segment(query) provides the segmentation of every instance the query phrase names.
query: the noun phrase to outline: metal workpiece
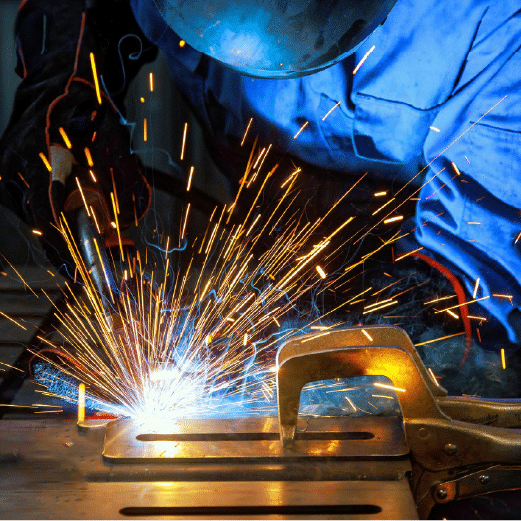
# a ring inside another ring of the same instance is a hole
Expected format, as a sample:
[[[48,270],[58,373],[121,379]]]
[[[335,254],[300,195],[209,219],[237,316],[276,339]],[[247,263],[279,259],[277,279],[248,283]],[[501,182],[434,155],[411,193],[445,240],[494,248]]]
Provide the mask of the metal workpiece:
[[[70,519],[121,519],[132,517],[166,516],[175,519],[199,516],[206,518],[278,518],[415,519],[416,512],[407,477],[411,467],[407,455],[399,454],[404,450],[403,433],[396,418],[388,421],[385,427],[374,433],[381,450],[387,450],[383,440],[378,441],[378,436],[394,433],[396,454],[373,458],[359,457],[351,460],[334,458],[273,459],[252,456],[232,457],[236,441],[230,438],[261,431],[276,434],[273,442],[279,444],[276,418],[267,418],[244,423],[240,421],[234,435],[233,421],[198,420],[179,422],[188,440],[180,442],[169,439],[163,431],[164,441],[140,442],[155,445],[156,450],[181,443],[179,454],[171,458],[157,457],[140,459],[128,457],[110,459],[101,455],[105,438],[126,434],[118,428],[126,424],[119,421],[109,424],[106,434],[102,429],[87,429],[90,420],[85,421],[80,433],[73,421],[4,421],[0,423],[0,518],[12,519],[39,518]],[[196,459],[188,457],[189,444],[202,446],[227,446],[228,457],[213,458],[211,447],[206,456]],[[371,418],[355,418],[350,431],[365,432],[375,429]],[[201,440],[221,437],[223,433],[231,436],[226,442]],[[140,426],[131,434],[150,432]]]
[[[207,462],[214,460],[254,463],[264,461],[272,463],[307,462],[321,458],[321,462],[340,461],[370,461],[407,460],[403,473],[409,468],[408,461],[409,450],[405,443],[400,417],[384,417],[375,422],[372,418],[331,417],[327,418],[299,418],[296,440],[292,447],[285,447],[280,442],[279,427],[276,418],[215,419],[201,420],[180,420],[167,424],[160,429],[138,423],[128,419],[118,420],[107,424],[103,453],[105,460],[115,463],[173,461]]]

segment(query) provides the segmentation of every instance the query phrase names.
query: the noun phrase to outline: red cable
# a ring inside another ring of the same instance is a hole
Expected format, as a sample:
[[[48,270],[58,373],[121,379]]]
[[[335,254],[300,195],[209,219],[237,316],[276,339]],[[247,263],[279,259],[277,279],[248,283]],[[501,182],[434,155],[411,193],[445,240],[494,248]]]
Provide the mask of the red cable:
[[[70,85],[76,75],[79,59],[81,46],[82,44],[86,20],[85,11],[82,15],[81,25],[76,49],[74,65],[72,73],[68,80],[63,93],[53,100],[49,106],[46,117],[45,138],[46,142],[47,154],[50,160],[51,159],[50,152],[50,134],[49,132],[51,124],[50,118],[53,110],[57,103],[67,96],[69,91]],[[58,217],[52,201],[52,172],[49,172],[49,178],[48,195],[54,219],[57,224],[59,223]]]
[[[441,273],[450,281],[457,296],[465,332],[465,347],[464,354],[459,367],[463,365],[467,359],[470,351],[472,340],[472,330],[469,316],[468,307],[466,303],[467,300],[464,288],[456,276],[445,266],[426,255],[418,252],[411,254],[414,256],[422,260],[431,266],[435,268]]]

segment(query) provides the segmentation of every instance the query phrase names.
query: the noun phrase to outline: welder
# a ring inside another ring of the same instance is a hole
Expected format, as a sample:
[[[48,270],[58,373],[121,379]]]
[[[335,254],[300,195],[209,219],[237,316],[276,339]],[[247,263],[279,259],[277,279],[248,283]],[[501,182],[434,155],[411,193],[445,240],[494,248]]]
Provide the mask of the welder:
[[[0,144],[1,201],[39,231],[50,258],[58,266],[64,261],[54,225],[61,211],[82,204],[69,174],[74,165],[81,165],[86,193],[118,191],[123,225],[132,223],[145,213],[151,195],[139,162],[129,147],[128,128],[122,124],[122,101],[130,81],[141,65],[154,59],[157,46],[164,53],[178,87],[199,120],[217,163],[229,171],[244,160],[237,157],[241,141],[251,123],[250,135],[264,145],[273,144],[274,154],[298,160],[325,207],[366,171],[375,179],[419,188],[414,219],[403,226],[405,238],[397,246],[403,251],[420,251],[425,261],[455,274],[466,289],[466,299],[480,301],[483,343],[493,349],[514,349],[521,344],[521,176],[521,105],[518,100],[521,89],[521,6],[518,1],[464,0],[458,3],[433,0],[238,1],[111,0],[24,0],[20,6],[15,31],[21,80],[11,120]],[[96,171],[97,181],[89,179],[89,164],[104,165]],[[96,86],[95,67],[101,83]]]

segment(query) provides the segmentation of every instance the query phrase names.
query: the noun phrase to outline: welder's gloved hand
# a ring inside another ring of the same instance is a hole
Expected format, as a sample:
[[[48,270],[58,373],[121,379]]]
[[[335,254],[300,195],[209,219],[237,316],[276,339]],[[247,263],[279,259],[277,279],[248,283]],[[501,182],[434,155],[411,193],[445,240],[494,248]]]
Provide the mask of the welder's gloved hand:
[[[127,1],[121,0],[73,0],[58,2],[51,0],[28,0],[23,2],[18,14],[15,29],[18,57],[17,71],[22,80],[15,97],[13,112],[7,128],[0,141],[0,201],[11,209],[32,227],[42,231],[42,242],[52,263],[59,268],[67,259],[63,241],[55,227],[62,211],[72,211],[84,203],[77,185],[82,185],[86,201],[102,210],[99,216],[102,226],[115,220],[110,192],[116,192],[119,209],[118,221],[122,228],[136,222],[146,211],[150,198],[150,190],[145,180],[140,162],[132,152],[129,132],[118,109],[130,81],[142,64],[154,58],[157,52],[142,35],[134,19]],[[92,70],[93,57],[97,74]]]

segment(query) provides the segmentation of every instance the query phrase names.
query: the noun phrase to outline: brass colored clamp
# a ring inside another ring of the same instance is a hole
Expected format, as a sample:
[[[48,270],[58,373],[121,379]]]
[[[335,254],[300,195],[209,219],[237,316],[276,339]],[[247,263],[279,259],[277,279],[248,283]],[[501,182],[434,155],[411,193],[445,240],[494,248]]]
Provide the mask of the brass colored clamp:
[[[410,450],[413,467],[411,485],[419,516],[425,519],[435,504],[501,490],[521,488],[521,431],[509,428],[521,424],[521,402],[486,400],[478,398],[447,397],[447,393],[426,369],[407,334],[399,328],[391,326],[372,326],[329,331],[292,338],[280,349],[277,359],[278,408],[281,441],[286,450],[291,450],[295,437],[301,390],[305,384],[314,381],[370,375],[388,377],[395,387],[406,390],[397,394],[402,413],[406,442]]]

